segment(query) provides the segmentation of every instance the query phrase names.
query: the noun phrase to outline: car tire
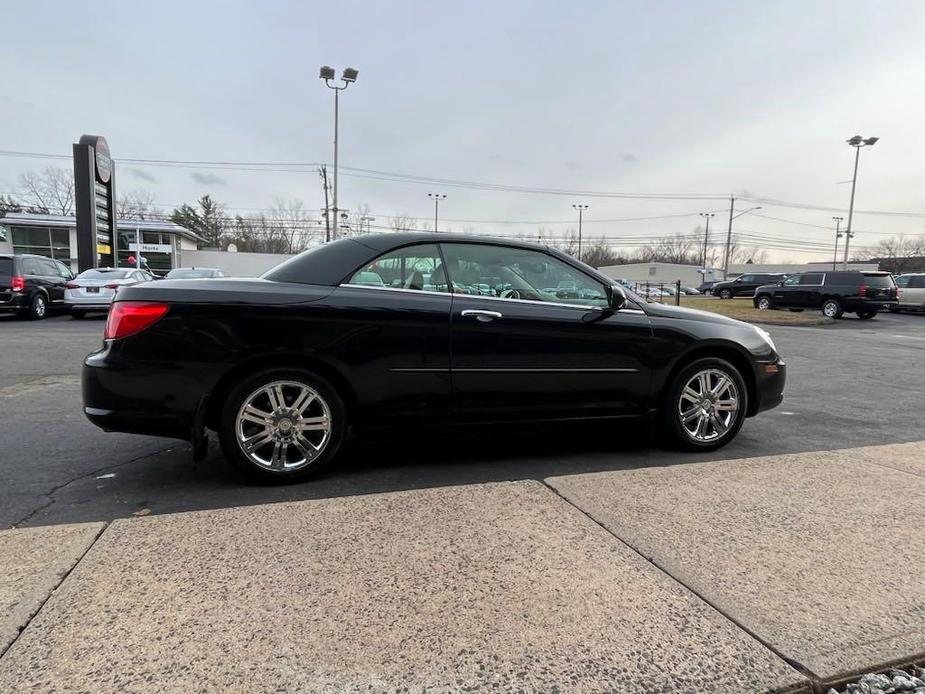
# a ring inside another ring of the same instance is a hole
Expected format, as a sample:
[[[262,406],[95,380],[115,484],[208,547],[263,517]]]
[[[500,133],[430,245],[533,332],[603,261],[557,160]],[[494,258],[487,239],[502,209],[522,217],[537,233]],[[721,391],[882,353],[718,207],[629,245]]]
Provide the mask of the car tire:
[[[760,295],[754,299],[754,305],[756,309],[761,310],[772,310],[774,307],[771,297],[764,295]]]
[[[333,462],[342,446],[347,433],[347,411],[342,398],[328,381],[313,372],[302,369],[278,368],[261,371],[239,383],[226,398],[221,413],[219,439],[225,458],[251,481],[267,484],[283,484],[301,481],[315,475]],[[245,452],[243,441],[251,438],[251,452]],[[299,424],[319,427],[304,431],[299,434]],[[296,410],[303,396],[307,401],[300,413]],[[249,413],[243,412],[246,405],[256,408]]]
[[[724,288],[719,291],[718,295],[720,299],[733,299],[733,294],[732,289]]]
[[[28,317],[32,320],[40,320],[45,318],[47,313],[47,301],[44,295],[40,293],[36,293],[31,300],[28,311]]]
[[[748,408],[748,393],[743,377],[736,367],[726,360],[718,358],[701,358],[687,365],[674,376],[666,389],[661,414],[662,427],[677,448],[690,451],[712,451],[725,445],[735,438],[744,422]],[[692,392],[703,392],[700,387],[692,387],[692,383],[702,384],[701,376],[706,376],[708,386],[707,409],[695,414],[697,423],[690,421],[690,413],[699,408],[686,390],[690,387]],[[712,409],[718,403],[728,403],[735,400],[735,409],[730,417]],[[721,376],[726,378],[730,384],[711,397],[713,388],[719,384]],[[700,417],[703,412],[717,414],[724,429],[716,425],[709,416]],[[693,424],[697,430],[693,433],[690,428]],[[702,426],[704,435],[700,435]]]
[[[831,298],[824,301],[821,307],[822,312],[826,317],[834,319],[840,319],[845,311],[838,300],[833,298]]]
[[[857,314],[859,319],[864,320],[868,320],[873,318],[877,315],[878,311],[868,311],[866,312],[858,312]]]

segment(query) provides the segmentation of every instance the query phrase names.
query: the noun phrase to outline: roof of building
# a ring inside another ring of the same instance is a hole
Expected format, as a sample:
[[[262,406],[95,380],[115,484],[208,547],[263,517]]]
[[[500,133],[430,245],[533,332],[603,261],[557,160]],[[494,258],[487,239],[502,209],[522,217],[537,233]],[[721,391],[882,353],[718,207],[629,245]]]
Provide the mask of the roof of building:
[[[61,227],[71,228],[76,227],[76,217],[64,215],[40,214],[10,212],[0,217],[0,224],[11,225]],[[176,234],[200,242],[205,242],[204,238],[189,229],[166,220],[136,220],[122,219],[117,221],[117,229],[122,230],[132,230],[164,232]]]

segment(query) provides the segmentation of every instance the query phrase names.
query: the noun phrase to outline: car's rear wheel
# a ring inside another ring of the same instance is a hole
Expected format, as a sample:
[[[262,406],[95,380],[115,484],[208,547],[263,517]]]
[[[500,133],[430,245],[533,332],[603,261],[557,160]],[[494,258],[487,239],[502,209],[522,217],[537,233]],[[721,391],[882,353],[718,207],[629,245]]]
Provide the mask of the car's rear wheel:
[[[832,298],[824,301],[821,308],[823,315],[829,318],[835,319],[839,319],[843,316],[844,311],[840,303],[837,299]]]
[[[864,320],[868,320],[873,318],[877,315],[878,311],[868,311],[866,312],[858,312],[857,314],[859,319]]]
[[[273,483],[296,482],[312,476],[331,463],[336,457],[345,437],[346,427],[346,409],[340,396],[326,380],[309,371],[300,369],[269,369],[242,381],[230,394],[224,404],[221,417],[220,442],[226,458],[252,480]]]
[[[737,435],[744,421],[748,407],[748,394],[744,380],[738,369],[726,360],[715,358],[704,358],[695,361],[685,367],[674,377],[667,390],[662,412],[663,427],[678,447],[687,450],[711,451],[725,445]]]
[[[757,309],[762,310],[771,310],[773,307],[773,303],[770,297],[766,295],[760,295],[754,300],[754,304]]]
[[[733,294],[732,289],[724,288],[719,291],[718,295],[720,299],[733,299]]]
[[[28,314],[29,318],[33,320],[39,320],[45,318],[47,311],[47,302],[43,294],[37,292],[30,303]]]

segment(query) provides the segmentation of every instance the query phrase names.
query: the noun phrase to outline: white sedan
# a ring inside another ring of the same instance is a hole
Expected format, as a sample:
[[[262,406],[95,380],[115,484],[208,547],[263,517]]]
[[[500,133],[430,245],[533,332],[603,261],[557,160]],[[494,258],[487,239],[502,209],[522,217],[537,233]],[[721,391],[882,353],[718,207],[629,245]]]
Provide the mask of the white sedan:
[[[88,311],[108,311],[119,287],[132,285],[154,279],[153,275],[143,270],[120,268],[97,268],[83,271],[65,285],[64,303],[74,318],[83,318]]]

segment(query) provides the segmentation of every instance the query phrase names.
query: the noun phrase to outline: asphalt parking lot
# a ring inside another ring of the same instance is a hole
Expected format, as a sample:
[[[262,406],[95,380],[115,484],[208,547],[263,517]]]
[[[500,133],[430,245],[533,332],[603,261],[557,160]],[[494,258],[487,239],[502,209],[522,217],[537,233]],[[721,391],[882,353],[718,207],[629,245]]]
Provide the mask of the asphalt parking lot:
[[[79,377],[83,356],[100,344],[103,318],[76,321],[64,315],[33,323],[0,316],[0,406],[4,419],[0,444],[0,527],[111,519],[119,517],[503,480],[532,479],[583,472],[614,470],[921,440],[921,412],[910,395],[925,391],[925,316],[883,314],[868,322],[850,317],[824,328],[773,327],[769,329],[790,368],[784,405],[747,422],[736,442],[712,454],[682,454],[663,447],[655,434],[626,426],[564,427],[512,431],[500,428],[468,432],[454,437],[403,436],[375,444],[353,446],[345,462],[315,481],[293,486],[261,487],[247,485],[226,465],[214,441],[206,460],[193,464],[185,442],[102,432],[88,423],[81,412]]]

